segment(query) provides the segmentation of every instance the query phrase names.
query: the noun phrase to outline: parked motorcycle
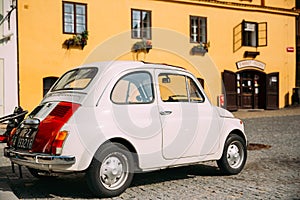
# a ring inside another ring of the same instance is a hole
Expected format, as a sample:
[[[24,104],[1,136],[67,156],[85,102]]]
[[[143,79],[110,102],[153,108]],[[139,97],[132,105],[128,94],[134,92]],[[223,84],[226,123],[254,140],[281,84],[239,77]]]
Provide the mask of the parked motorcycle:
[[[19,124],[24,120],[25,116],[28,112],[26,109],[25,111],[20,107],[15,107],[13,114],[7,115],[0,118],[0,123],[2,123],[8,121],[7,126],[6,124],[6,129],[3,135],[0,135],[0,143],[4,143],[7,142],[8,136],[9,138],[10,133],[14,128],[18,127]]]

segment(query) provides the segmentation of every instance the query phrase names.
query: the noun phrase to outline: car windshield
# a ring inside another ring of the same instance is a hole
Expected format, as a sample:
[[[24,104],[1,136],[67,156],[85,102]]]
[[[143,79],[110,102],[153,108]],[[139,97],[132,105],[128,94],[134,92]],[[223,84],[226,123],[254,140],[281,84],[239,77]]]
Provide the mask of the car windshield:
[[[52,91],[63,90],[81,90],[86,88],[90,83],[97,73],[97,68],[78,68],[80,69],[76,69],[69,71],[63,75],[55,85],[52,90]]]

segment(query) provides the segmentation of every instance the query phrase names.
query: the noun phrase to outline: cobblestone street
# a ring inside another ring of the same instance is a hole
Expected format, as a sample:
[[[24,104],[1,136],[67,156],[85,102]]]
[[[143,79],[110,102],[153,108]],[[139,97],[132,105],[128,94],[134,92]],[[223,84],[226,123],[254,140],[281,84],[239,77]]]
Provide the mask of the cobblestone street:
[[[235,115],[244,119],[246,131],[250,145],[257,144],[265,145],[265,148],[248,151],[248,159],[245,168],[240,174],[232,176],[225,176],[221,175],[215,162],[209,162],[187,167],[182,167],[135,175],[132,185],[120,196],[111,199],[209,199],[300,199],[300,107],[275,111],[239,112],[235,113]],[[32,177],[27,170],[23,167],[23,179],[19,178],[17,166],[15,175],[11,169],[10,164],[7,159],[3,157],[3,149],[5,145],[1,143],[0,148],[0,183],[8,183],[10,188],[0,187],[2,191],[8,190],[11,188],[15,196],[20,199],[93,199],[94,197],[90,192],[85,182],[83,174],[70,175],[53,179],[41,180]]]

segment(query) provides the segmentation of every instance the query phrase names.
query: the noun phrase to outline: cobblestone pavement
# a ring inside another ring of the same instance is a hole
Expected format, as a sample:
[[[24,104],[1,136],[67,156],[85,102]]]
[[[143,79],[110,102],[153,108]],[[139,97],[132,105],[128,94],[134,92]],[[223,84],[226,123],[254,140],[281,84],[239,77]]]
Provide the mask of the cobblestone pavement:
[[[215,162],[209,162],[187,167],[183,167],[136,175],[131,187],[127,189],[125,193],[118,197],[112,198],[113,200],[126,199],[187,199],[191,200],[196,199],[300,199],[300,107],[273,111],[266,111],[248,112],[244,111],[233,113],[237,116],[244,119],[247,134],[250,144],[260,144],[269,145],[269,148],[248,151],[248,158],[247,163],[244,169],[240,174],[232,176],[225,176],[221,175]],[[3,157],[3,150],[4,144],[0,144],[0,182],[7,182],[17,198],[22,199],[93,199],[94,197],[90,192],[85,182],[82,174],[64,176],[53,179],[41,180],[32,177],[27,170],[23,167],[23,179],[18,178],[18,173],[12,174],[10,164],[7,159]],[[6,188],[0,186],[0,190],[10,190]]]

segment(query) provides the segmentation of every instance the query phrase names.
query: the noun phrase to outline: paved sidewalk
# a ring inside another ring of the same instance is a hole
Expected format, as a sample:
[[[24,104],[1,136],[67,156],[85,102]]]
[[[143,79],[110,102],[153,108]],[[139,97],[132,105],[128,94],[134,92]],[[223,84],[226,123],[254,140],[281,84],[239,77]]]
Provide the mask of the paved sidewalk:
[[[18,200],[17,196],[14,194],[8,183],[9,182],[7,174],[0,174],[0,200]],[[0,167],[10,167],[10,164],[9,159],[5,158],[3,154],[3,148],[7,145],[4,143],[0,143]],[[0,124],[0,134],[2,135],[5,131],[6,125],[4,124]]]
[[[12,191],[8,183],[9,182],[7,174],[0,174],[0,200],[16,200],[18,199]],[[6,145],[7,144],[0,143],[0,167],[10,167],[10,164],[9,159],[5,158],[3,155],[3,149]],[[0,134],[2,134],[4,132],[3,129],[0,129]]]
[[[18,200],[18,199],[12,191],[10,187],[8,185],[6,181],[4,182],[5,181],[0,181],[0,200]]]
[[[252,118],[270,117],[281,116],[285,116],[300,115],[300,106],[291,106],[289,107],[277,110],[262,110],[260,109],[240,110],[236,112],[233,112],[234,116],[241,119]]]

